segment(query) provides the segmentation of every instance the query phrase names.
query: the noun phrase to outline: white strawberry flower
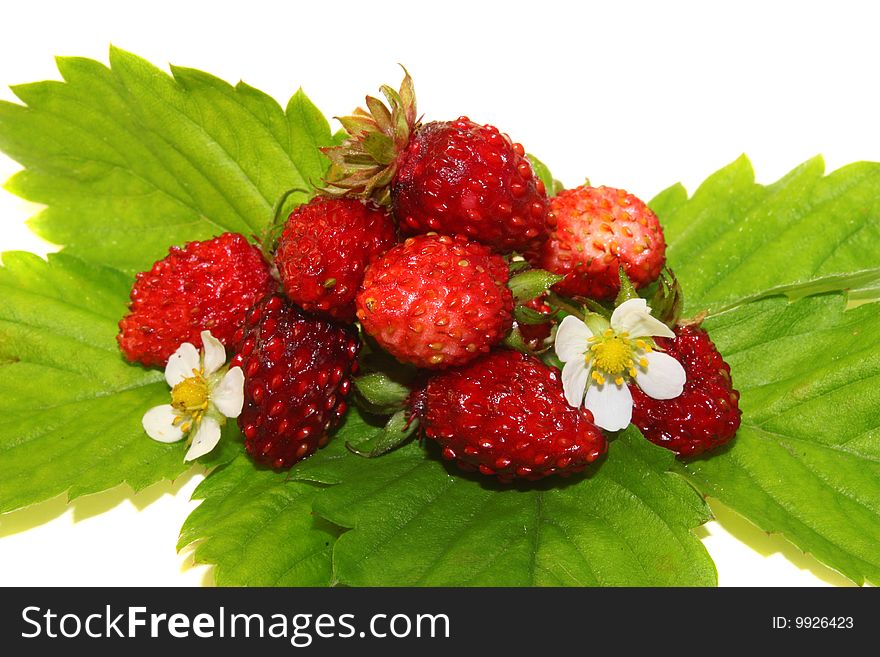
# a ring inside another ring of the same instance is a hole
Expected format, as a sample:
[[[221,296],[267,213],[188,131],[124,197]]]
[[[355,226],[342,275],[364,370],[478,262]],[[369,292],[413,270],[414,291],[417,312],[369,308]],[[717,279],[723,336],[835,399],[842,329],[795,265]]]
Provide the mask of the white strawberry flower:
[[[211,335],[210,331],[202,331],[203,348],[201,355],[194,345],[187,342],[182,344],[169,359],[165,369],[165,378],[171,389],[172,403],[153,407],[143,416],[142,423],[145,431],[152,439],[165,443],[176,442],[191,434],[190,445],[184,460],[191,461],[211,451],[218,444],[221,434],[221,428],[228,418],[237,418],[243,408],[244,375],[239,366],[225,371],[226,353],[222,343]]]
[[[633,380],[650,397],[660,400],[677,398],[682,392],[686,377],[683,367],[676,359],[654,348],[652,336],[672,338],[676,335],[664,324],[652,316],[645,300],[637,298],[626,301],[615,309],[609,321],[597,315],[591,315],[588,320],[591,326],[573,316],[567,316],[559,325],[555,339],[555,352],[563,364],[562,379],[565,396],[569,404],[575,407],[585,406],[593,414],[595,424],[609,431],[622,430],[631,422],[633,401],[626,381]]]

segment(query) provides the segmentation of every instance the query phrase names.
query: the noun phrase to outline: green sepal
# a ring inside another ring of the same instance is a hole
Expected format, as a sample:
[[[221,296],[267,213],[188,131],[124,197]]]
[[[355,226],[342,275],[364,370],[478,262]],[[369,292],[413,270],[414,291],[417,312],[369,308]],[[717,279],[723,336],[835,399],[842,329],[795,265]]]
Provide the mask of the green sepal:
[[[584,322],[594,335],[601,336],[610,326],[609,321],[603,316],[597,313],[589,312],[584,316]]]
[[[515,275],[508,282],[508,287],[511,291],[517,304],[529,301],[545,293],[553,285],[562,280],[563,277],[541,269],[529,269],[529,270]]]
[[[610,320],[613,309],[608,308],[602,303],[592,299],[586,298],[584,301],[585,306],[588,311],[595,313]]]
[[[367,109],[372,116],[380,130],[387,135],[393,133],[394,125],[391,113],[382,101],[372,96],[367,95],[365,99]]]
[[[512,330],[506,336],[502,343],[506,348],[526,354],[532,354],[533,352],[523,337],[518,327],[514,326]]]
[[[514,316],[518,324],[538,325],[550,321],[548,316],[543,314],[523,305],[517,305],[514,310]]]
[[[634,299],[639,297],[635,287],[625,271],[624,267],[620,265],[619,270],[620,290],[615,300],[615,307],[620,305],[629,300]]]
[[[394,141],[389,137],[380,133],[374,132],[366,134],[363,140],[363,144],[364,148],[378,163],[386,165],[391,164],[397,157]]]
[[[382,205],[388,205],[390,201],[389,185],[397,170],[398,157],[419,125],[416,108],[416,100],[412,79],[402,66],[405,75],[398,92],[384,84],[380,89],[388,103],[387,107],[380,99],[370,96],[366,97],[367,109],[357,108],[352,115],[338,118],[348,136],[342,144],[321,149],[322,153],[330,160],[331,165],[325,177],[324,192],[335,196],[353,196],[370,199]]]
[[[553,367],[562,370],[564,365],[555,352],[555,350],[549,348],[537,356],[549,367]]]
[[[508,263],[508,272],[510,277],[512,277],[517,273],[528,269],[532,266],[525,259],[518,255],[511,258]]]
[[[346,447],[350,452],[365,458],[374,458],[390,452],[405,443],[418,430],[419,420],[415,417],[410,417],[409,409],[401,409],[391,416],[382,431],[374,438],[364,443],[360,443],[356,446],[350,442],[346,442]]]
[[[349,134],[353,136],[364,134],[368,134],[373,125],[374,122],[367,117],[355,114],[351,116],[337,117],[336,118]]]
[[[564,297],[552,291],[551,290],[544,301],[556,312],[556,319],[561,320],[569,314],[582,319],[587,312],[593,311],[605,315],[610,318],[610,312],[597,302],[587,298],[579,299],[585,305],[580,305],[578,301]]]
[[[551,198],[564,189],[564,185],[553,177],[548,167],[542,161],[532,154],[527,154],[526,156],[530,162],[534,171],[537,176],[544,184],[547,196]]]
[[[663,269],[657,280],[647,291],[646,297],[653,315],[671,328],[679,322],[684,302],[683,292],[680,284],[673,271],[667,267]]]
[[[411,393],[410,387],[383,372],[373,372],[354,378],[355,402],[369,412],[382,415],[393,413],[405,407],[407,399]]]

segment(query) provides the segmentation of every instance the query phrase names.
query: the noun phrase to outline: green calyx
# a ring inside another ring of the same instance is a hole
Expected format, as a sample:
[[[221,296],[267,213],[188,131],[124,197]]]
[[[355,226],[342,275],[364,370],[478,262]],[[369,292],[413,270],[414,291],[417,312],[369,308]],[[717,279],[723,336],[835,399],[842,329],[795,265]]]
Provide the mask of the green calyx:
[[[360,375],[354,379],[354,398],[357,405],[369,413],[377,415],[389,415],[407,407],[407,401],[412,391],[412,381],[399,373],[376,371]]]
[[[351,116],[337,117],[349,136],[342,145],[320,149],[332,163],[325,177],[324,192],[332,195],[368,198],[380,204],[387,205],[390,201],[389,186],[397,171],[398,156],[408,143],[412,134],[419,126],[413,80],[403,66],[405,75],[398,92],[384,84],[380,89],[387,101],[387,105],[377,98],[366,96],[367,109],[357,108]]]
[[[361,443],[356,445],[351,442],[345,442],[346,449],[354,454],[366,458],[373,458],[381,456],[399,447],[409,440],[416,432],[419,426],[419,418],[411,416],[408,410],[402,409],[390,417],[383,429],[377,436],[365,444]]]
[[[620,305],[625,302],[632,299],[638,298],[639,295],[634,285],[626,273],[624,267],[620,265],[619,270],[620,290],[615,300],[615,307]]]
[[[527,156],[538,178],[544,183],[547,196],[551,198],[555,196],[560,192],[564,190],[564,185],[558,180],[553,177],[548,167],[530,152]]]
[[[671,268],[665,267],[653,285],[653,291],[649,288],[646,295],[653,315],[672,328],[680,321],[684,302],[682,288]],[[704,315],[696,318],[698,324]]]
[[[508,286],[516,302],[520,304],[525,303],[547,292],[552,285],[562,280],[563,276],[557,275],[541,269],[530,269],[511,277],[508,282]]]

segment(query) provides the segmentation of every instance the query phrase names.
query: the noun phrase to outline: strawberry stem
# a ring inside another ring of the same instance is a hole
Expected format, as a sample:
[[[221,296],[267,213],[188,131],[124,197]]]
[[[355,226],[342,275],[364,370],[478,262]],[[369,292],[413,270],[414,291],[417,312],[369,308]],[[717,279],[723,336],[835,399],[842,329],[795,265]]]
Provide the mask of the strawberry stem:
[[[287,216],[283,211],[286,203],[292,194],[297,193],[305,194],[309,197],[314,195],[314,189],[307,189],[300,187],[293,187],[282,193],[276,201],[273,207],[271,220],[262,234],[257,238],[261,251],[268,262],[272,262],[276,244],[286,222]]]
[[[546,303],[552,307],[558,312],[561,311],[568,315],[572,315],[582,320],[584,319],[586,313],[584,308],[577,305],[573,302],[561,296],[555,292],[550,291],[546,299]]]

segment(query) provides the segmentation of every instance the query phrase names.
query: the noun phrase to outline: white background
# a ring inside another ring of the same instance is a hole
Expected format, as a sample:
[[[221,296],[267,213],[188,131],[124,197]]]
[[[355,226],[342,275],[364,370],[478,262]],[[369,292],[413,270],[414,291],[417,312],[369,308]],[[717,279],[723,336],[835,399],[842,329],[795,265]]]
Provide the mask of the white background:
[[[398,84],[401,74],[396,62],[404,63],[415,78],[421,111],[430,119],[450,119],[465,114],[478,121],[494,123],[544,160],[560,180],[571,186],[584,180],[625,188],[646,199],[678,180],[692,192],[703,178],[744,152],[752,158],[759,182],[770,182],[812,155],[825,154],[829,170],[858,159],[879,159],[877,46],[880,5],[868,2],[526,2],[382,2],[378,0],[319,2],[40,2],[32,0],[4,5],[0,25],[0,98],[14,100],[6,85],[57,78],[53,55],[88,56],[105,62],[110,42],[163,66],[172,63],[204,69],[232,82],[242,79],[284,102],[299,85],[327,115],[346,113],[383,82]],[[177,531],[194,504],[187,500],[201,475],[193,473],[172,485],[157,485],[136,496],[118,490],[81,499],[67,508],[60,498],[0,517],[0,585],[195,585],[212,582],[209,567],[193,567],[189,553],[175,554]],[[714,522],[699,531],[717,564],[721,585],[844,585],[846,581],[778,537],[769,537],[726,510],[714,507],[725,528]],[[22,222],[39,209],[0,190],[0,248],[46,252],[47,246],[28,233]],[[6,179],[18,166],[0,155],[0,178]]]

